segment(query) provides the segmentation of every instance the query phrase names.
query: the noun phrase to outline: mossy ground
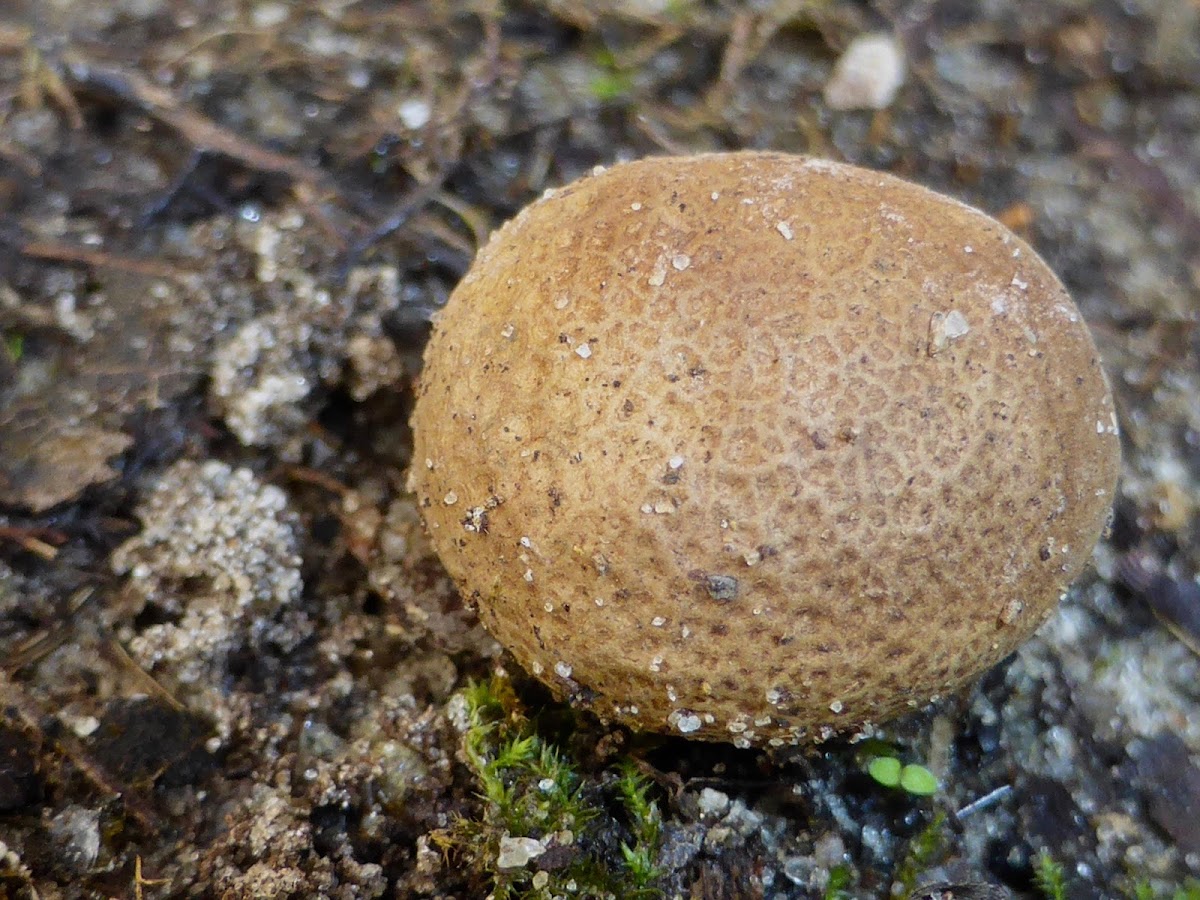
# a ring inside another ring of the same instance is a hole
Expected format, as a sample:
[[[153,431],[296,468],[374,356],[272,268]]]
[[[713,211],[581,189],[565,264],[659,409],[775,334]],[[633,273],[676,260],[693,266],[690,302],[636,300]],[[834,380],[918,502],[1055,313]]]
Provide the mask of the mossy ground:
[[[471,816],[459,815],[451,826],[433,837],[438,846],[470,869],[476,881],[496,900],[531,900],[564,896],[587,898],[653,898],[661,896],[658,864],[662,817],[650,783],[630,758],[600,772],[584,773],[569,752],[538,732],[537,723],[526,716],[506,677],[496,676],[470,684],[461,695],[466,723],[462,744],[465,761],[479,784],[477,808]],[[501,867],[505,840],[527,838],[537,840],[544,851],[525,865]]]

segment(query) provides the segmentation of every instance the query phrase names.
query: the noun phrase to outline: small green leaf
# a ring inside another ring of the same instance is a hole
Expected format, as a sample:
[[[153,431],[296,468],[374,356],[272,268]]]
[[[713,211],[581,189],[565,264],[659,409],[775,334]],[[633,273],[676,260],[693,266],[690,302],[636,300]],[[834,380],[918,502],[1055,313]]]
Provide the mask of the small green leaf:
[[[900,761],[894,757],[882,756],[872,759],[868,765],[868,772],[873,779],[880,784],[887,787],[896,787],[901,783],[902,773],[902,767]]]
[[[899,773],[899,785],[908,793],[919,796],[930,796],[938,790],[939,785],[936,777],[924,766],[910,764],[904,766]]]
[[[632,91],[632,80],[626,75],[619,72],[609,72],[597,76],[591,81],[590,88],[592,94],[595,99],[602,102],[613,102],[624,98]]]

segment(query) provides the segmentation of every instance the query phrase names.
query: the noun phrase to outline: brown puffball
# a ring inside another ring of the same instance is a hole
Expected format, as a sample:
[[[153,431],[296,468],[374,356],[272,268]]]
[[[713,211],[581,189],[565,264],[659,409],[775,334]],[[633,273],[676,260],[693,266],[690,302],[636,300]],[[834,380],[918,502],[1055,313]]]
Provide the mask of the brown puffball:
[[[1042,622],[1088,559],[1112,502],[1119,463],[1118,427],[1095,345],[1063,286],[1027,244],[978,210],[894,177],[827,161],[767,152],[645,159],[597,172],[534,202],[494,235],[437,319],[413,417],[415,450],[410,480],[440,559],[494,636],[555,692],[629,727],[740,744],[795,744],[891,717],[962,685],[1011,651]]]

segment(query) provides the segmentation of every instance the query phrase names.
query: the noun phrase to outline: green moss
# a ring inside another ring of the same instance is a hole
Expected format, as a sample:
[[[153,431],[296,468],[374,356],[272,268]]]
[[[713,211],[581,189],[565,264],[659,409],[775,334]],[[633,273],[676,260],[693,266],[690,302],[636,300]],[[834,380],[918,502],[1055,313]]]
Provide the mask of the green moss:
[[[910,842],[905,856],[896,869],[893,875],[893,884],[902,887],[901,895],[906,896],[916,889],[916,882],[921,873],[929,869],[945,851],[950,844],[946,828],[947,819],[944,812],[938,811],[927,825]]]
[[[479,786],[477,814],[457,819],[451,827],[434,835],[435,842],[465,866],[471,877],[497,900],[532,900],[567,895],[580,898],[653,898],[661,895],[656,886],[661,874],[656,866],[661,840],[661,815],[651,795],[651,783],[627,760],[612,774],[587,777],[560,746],[543,736],[524,714],[507,679],[495,678],[468,686],[462,694],[468,724],[463,737],[463,753]],[[543,850],[526,864],[500,868],[502,844],[509,845],[516,839],[534,839]],[[604,809],[618,805],[625,815],[615,824]],[[555,863],[539,870],[538,859],[549,853]]]
[[[1182,885],[1166,893],[1155,889],[1147,879],[1141,879],[1135,883],[1128,896],[1134,900],[1200,900],[1200,880],[1190,879]]]
[[[629,880],[639,896],[658,896],[653,886],[662,874],[656,865],[658,850],[661,844],[661,817],[657,805],[649,797],[651,785],[631,761],[626,761],[622,766],[617,788],[631,821],[632,843],[622,843],[621,849],[629,874]]]
[[[24,353],[24,335],[17,333],[4,333],[0,342],[11,362],[15,363],[19,363]]]
[[[622,67],[615,55],[605,47],[593,53],[593,60],[601,71],[591,81],[589,87],[592,94],[598,101],[605,103],[620,101],[628,97],[634,89],[632,74]]]
[[[824,891],[823,900],[852,900],[850,889],[853,883],[853,875],[851,869],[845,865],[839,865],[830,870],[829,880]]]
[[[1066,900],[1066,879],[1063,867],[1051,857],[1049,853],[1043,852],[1038,858],[1034,867],[1034,883],[1048,900]]]
[[[618,72],[609,72],[597,76],[592,80],[589,86],[591,93],[598,101],[607,103],[621,100],[629,94],[632,88],[631,78]]]

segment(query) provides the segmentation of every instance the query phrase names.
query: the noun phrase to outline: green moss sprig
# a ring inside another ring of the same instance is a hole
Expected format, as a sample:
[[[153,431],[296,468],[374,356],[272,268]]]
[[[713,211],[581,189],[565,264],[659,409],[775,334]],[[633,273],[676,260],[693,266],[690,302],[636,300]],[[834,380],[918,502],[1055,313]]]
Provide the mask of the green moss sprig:
[[[461,744],[466,762],[479,785],[477,814],[459,817],[450,827],[432,836],[441,849],[458,859],[495,900],[545,900],[557,896],[651,900],[659,896],[657,859],[661,842],[661,815],[652,795],[652,785],[628,759],[618,766],[615,777],[587,777],[561,747],[539,734],[533,723],[525,716],[507,678],[496,677],[469,685],[461,695],[467,721]],[[614,829],[605,808],[619,804],[625,819]]]

